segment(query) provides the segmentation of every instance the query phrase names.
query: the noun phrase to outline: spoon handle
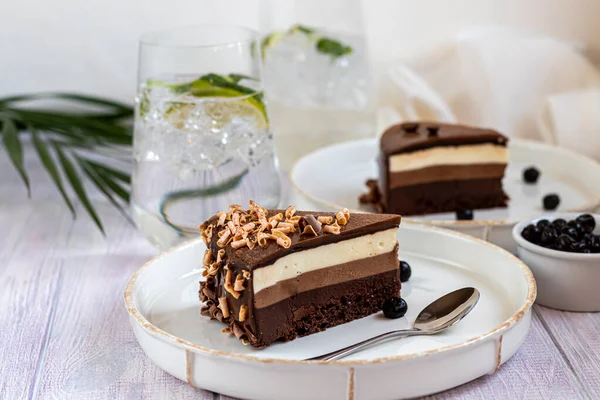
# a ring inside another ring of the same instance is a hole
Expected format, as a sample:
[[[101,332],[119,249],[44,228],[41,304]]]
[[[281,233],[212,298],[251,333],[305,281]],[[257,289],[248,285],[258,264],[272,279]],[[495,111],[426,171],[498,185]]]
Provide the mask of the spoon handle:
[[[360,351],[372,345],[393,339],[406,337],[423,334],[423,331],[416,329],[407,329],[405,330],[400,330],[388,332],[343,348],[339,350],[309,359],[310,360],[322,360],[324,361],[337,360]]]

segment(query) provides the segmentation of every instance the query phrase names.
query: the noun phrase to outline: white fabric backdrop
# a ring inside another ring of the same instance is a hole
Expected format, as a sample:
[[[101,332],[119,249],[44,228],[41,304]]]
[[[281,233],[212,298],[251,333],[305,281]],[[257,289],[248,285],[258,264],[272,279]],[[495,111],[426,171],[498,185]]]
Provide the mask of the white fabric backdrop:
[[[128,101],[132,99],[135,87],[137,48],[137,39],[142,32],[177,25],[212,22],[225,22],[259,28],[258,0],[180,0],[158,1],[136,0],[1,0],[0,5],[0,94],[46,90],[71,90],[95,93]],[[600,1],[593,0],[374,0],[363,0],[363,14],[375,65],[400,56],[406,56],[430,44],[453,36],[464,27],[493,23],[522,27],[589,45],[592,55],[600,53]]]

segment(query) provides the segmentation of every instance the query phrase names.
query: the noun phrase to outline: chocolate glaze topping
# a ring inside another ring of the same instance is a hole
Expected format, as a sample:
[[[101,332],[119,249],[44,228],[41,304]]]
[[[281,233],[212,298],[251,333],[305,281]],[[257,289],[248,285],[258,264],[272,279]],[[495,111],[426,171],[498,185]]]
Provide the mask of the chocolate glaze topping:
[[[246,247],[235,249],[230,246],[225,247],[225,258],[232,270],[243,269],[253,270],[263,266],[269,265],[272,261],[291,253],[353,238],[383,230],[398,227],[402,218],[398,215],[384,214],[352,213],[351,217],[346,225],[342,226],[338,235],[321,232],[318,236],[302,235],[299,230],[288,234],[291,240],[291,246],[286,249],[273,241],[269,241],[265,247],[256,246],[253,250]],[[335,213],[323,212],[297,211],[295,215],[316,217],[323,216],[330,216],[335,218]],[[221,249],[216,243],[218,239],[216,233],[211,239],[209,246],[215,254]],[[279,213],[284,213],[286,210],[270,210],[267,215],[267,219]],[[217,217],[212,217],[205,224],[217,224]]]
[[[507,138],[495,130],[478,128],[466,125],[437,123],[433,122],[407,122],[389,127],[382,135],[380,141],[380,148],[382,153],[387,156],[394,154],[406,153],[438,146],[453,146],[475,144],[493,143],[500,145],[506,145]]]

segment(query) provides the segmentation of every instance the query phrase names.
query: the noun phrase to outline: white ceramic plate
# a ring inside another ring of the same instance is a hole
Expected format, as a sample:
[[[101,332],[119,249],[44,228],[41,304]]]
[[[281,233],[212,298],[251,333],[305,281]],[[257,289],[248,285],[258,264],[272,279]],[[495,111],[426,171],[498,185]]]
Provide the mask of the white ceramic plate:
[[[519,220],[533,217],[548,212],[543,210],[542,199],[548,193],[558,193],[562,201],[557,211],[592,212],[600,206],[600,164],[582,155],[564,149],[535,142],[511,140],[509,144],[509,162],[503,183],[505,190],[510,198],[509,207],[486,210],[475,210],[475,221],[456,221],[454,213],[433,214],[422,217],[408,217],[404,220],[444,227],[464,232],[492,242],[516,254],[516,244],[512,238],[511,229]],[[297,162],[290,174],[290,180],[301,195],[291,200],[298,208],[328,211],[345,207],[357,211],[372,211],[371,207],[359,205],[359,194],[366,192],[365,180],[378,177],[376,158],[378,154],[378,139],[367,139],[334,145],[309,154]],[[522,171],[529,166],[536,166],[542,173],[536,185],[525,184],[522,179]]]
[[[155,363],[167,372],[192,385],[232,396],[251,399],[392,399],[420,396],[448,389],[494,371],[515,353],[527,334],[531,316],[530,308],[536,296],[536,287],[530,270],[514,256],[498,247],[474,238],[447,230],[403,223],[399,231],[400,257],[412,265],[413,275],[408,283],[403,284],[402,294],[409,306],[406,317],[391,321],[378,314],[286,343],[276,343],[262,350],[243,345],[235,338],[221,333],[222,324],[199,315],[198,284],[205,245],[198,239],[172,249],[149,261],[133,276],[126,289],[125,300],[134,332],[142,348]],[[481,298],[474,311],[456,326],[437,336],[402,339],[371,348],[341,361],[301,361],[339,348],[389,330],[408,327],[422,308],[441,295],[464,286],[473,286],[480,290]]]

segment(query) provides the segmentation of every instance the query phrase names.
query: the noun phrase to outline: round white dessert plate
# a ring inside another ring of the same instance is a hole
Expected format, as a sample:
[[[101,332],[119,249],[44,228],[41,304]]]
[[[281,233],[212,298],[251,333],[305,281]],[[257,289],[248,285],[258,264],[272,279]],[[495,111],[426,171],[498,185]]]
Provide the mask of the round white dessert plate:
[[[555,193],[560,196],[561,202],[556,212],[594,212],[600,205],[600,164],[593,160],[568,150],[540,143],[512,139],[509,143],[509,161],[503,182],[504,189],[510,198],[509,207],[474,211],[475,221],[457,221],[454,213],[432,214],[420,217],[405,217],[404,220],[454,229],[492,242],[516,254],[516,244],[512,238],[511,229],[520,220],[534,217],[548,212],[543,209],[542,200],[545,195]],[[373,211],[373,207],[361,205],[358,200],[359,196],[367,191],[365,184],[367,179],[378,178],[378,139],[367,139],[333,145],[308,154],[296,163],[290,174],[290,180],[300,195],[292,193],[293,203],[300,209],[335,210],[345,206],[352,211]],[[533,165],[542,172],[537,184],[525,184],[522,177],[523,169]]]
[[[530,324],[532,304],[536,295],[535,281],[529,269],[513,255],[489,243],[452,231],[420,225],[403,223],[398,232],[401,259],[411,263],[413,273],[409,282],[403,284],[402,293],[408,304],[408,312],[402,319],[388,320],[380,313],[288,342],[277,342],[261,350],[245,346],[233,336],[221,333],[223,324],[199,315],[198,287],[205,244],[200,240],[187,242],[150,260],[133,276],[126,289],[125,300],[134,332],[141,346],[153,362],[169,373],[193,386],[240,398],[255,399],[393,399],[420,396],[445,390],[493,372],[515,353],[525,338]],[[436,336],[406,338],[376,346],[339,361],[303,361],[308,358],[323,354],[387,331],[409,327],[420,310],[436,298],[453,290],[468,286],[476,287],[481,293],[481,299],[473,311],[457,325]]]

